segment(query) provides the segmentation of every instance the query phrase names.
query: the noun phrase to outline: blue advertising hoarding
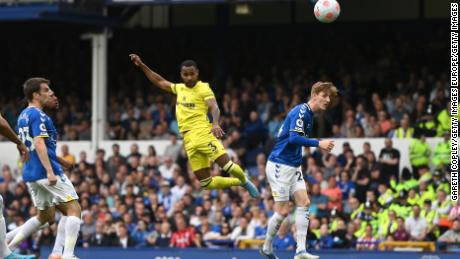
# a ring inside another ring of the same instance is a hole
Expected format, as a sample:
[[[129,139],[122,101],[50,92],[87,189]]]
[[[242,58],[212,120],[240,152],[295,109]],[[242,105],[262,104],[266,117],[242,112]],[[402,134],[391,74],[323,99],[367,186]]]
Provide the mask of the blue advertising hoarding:
[[[261,257],[257,250],[221,249],[217,250],[209,249],[162,249],[154,248],[132,249],[108,248],[92,248],[86,249],[78,248],[75,253],[79,258],[90,259],[100,259],[104,258],[117,259],[125,259],[129,258],[134,259],[260,259]],[[335,251],[313,251],[313,253],[319,255],[321,259],[386,259],[393,258],[416,259],[460,259],[460,253],[436,253],[414,252],[393,252],[337,250]],[[280,259],[290,259],[294,257],[294,251],[280,251],[276,253]],[[42,258],[47,258],[51,251],[50,247],[45,247],[41,249]]]

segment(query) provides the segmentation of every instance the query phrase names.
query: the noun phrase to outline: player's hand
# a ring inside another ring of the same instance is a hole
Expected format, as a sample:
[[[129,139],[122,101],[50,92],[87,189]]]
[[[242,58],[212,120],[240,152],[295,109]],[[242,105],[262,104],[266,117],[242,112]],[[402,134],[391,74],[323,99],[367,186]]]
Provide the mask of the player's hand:
[[[333,140],[323,140],[319,141],[319,146],[320,148],[329,152],[331,152],[334,147],[334,145],[335,145]]]
[[[19,152],[21,157],[21,161],[24,162],[28,161],[29,159],[29,153],[27,148],[24,143],[20,143],[22,144],[17,145],[17,148]]]
[[[50,186],[52,186],[56,185],[57,181],[57,178],[55,174],[53,173],[55,172],[48,172],[47,175],[48,181]]]
[[[217,138],[221,138],[225,134],[221,127],[219,125],[215,124],[213,124],[211,131],[213,135]]]
[[[129,56],[132,62],[137,66],[139,66],[143,64],[143,63],[140,57],[136,54],[130,54]]]

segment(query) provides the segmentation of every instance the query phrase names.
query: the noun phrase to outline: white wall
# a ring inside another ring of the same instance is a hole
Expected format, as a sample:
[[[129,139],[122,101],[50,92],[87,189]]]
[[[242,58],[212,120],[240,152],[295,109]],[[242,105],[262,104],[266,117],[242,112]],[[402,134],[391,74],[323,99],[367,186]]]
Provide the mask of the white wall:
[[[118,143],[120,146],[120,151],[123,155],[127,155],[129,153],[131,144],[136,143],[139,145],[139,151],[144,154],[148,151],[148,146],[153,145],[159,155],[162,155],[169,141],[103,141],[100,147],[106,150],[106,158],[112,154],[111,147],[113,143]],[[342,152],[342,144],[345,142],[349,142],[356,155],[360,154],[362,151],[363,142],[369,142],[377,157],[380,151],[384,146],[384,138],[376,138],[368,139],[364,138],[362,139],[336,139],[335,142],[336,146],[331,153],[337,155]],[[14,144],[7,142],[0,142],[0,167],[6,164],[13,168],[16,167],[19,156]],[[63,144],[68,145],[71,153],[75,155],[78,161],[78,156],[81,151],[86,151],[88,159],[88,161],[93,162],[94,158],[95,150],[92,150],[91,143],[88,141],[77,141],[69,142],[63,141],[58,143],[58,154],[60,154],[60,149]],[[393,139],[394,143],[394,147],[398,149],[401,153],[400,169],[406,166],[410,166],[408,151],[409,142],[403,138],[403,140]],[[442,141],[442,138],[428,138],[427,141],[433,150],[438,142]]]

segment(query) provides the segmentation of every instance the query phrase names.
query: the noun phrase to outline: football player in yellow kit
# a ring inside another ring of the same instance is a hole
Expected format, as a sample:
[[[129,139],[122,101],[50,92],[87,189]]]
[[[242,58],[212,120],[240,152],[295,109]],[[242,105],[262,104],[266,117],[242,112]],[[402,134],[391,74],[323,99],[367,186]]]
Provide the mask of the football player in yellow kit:
[[[176,117],[178,124],[179,130],[183,138],[185,147],[191,167],[193,171],[199,180],[202,188],[207,189],[221,189],[233,186],[243,186],[250,194],[254,198],[259,196],[259,192],[252,182],[247,178],[239,165],[231,161],[219,139],[225,134],[219,125],[220,111],[215,96],[208,83],[203,82],[199,80],[199,71],[196,63],[191,60],[183,61],[180,67],[180,73],[183,83],[172,83],[153,71],[145,64],[137,54],[129,54],[131,61],[144,72],[145,76],[156,86],[175,95],[177,99],[176,106]],[[218,176],[212,177],[210,168],[211,162],[215,162],[225,171],[235,177],[222,177]],[[212,115],[212,124],[208,119],[208,110]]]

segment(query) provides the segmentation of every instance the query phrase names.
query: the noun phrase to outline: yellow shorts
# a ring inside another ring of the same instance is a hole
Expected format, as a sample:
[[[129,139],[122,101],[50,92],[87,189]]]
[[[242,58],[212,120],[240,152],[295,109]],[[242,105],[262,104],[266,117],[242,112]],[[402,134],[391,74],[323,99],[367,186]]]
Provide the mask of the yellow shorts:
[[[194,172],[205,168],[209,168],[212,162],[224,154],[226,154],[226,150],[218,139],[211,133],[210,128],[208,129],[192,130],[184,133],[183,136],[185,149],[192,169]]]

